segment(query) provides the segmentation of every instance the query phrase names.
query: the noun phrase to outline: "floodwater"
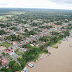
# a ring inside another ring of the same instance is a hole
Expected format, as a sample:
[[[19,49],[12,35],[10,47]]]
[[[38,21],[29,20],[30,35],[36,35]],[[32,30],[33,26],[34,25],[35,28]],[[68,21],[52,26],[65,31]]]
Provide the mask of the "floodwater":
[[[68,42],[66,39],[66,41],[62,41],[61,44],[58,45],[59,48],[58,49],[52,48],[51,48],[48,50],[52,53],[51,54],[50,56],[46,56],[45,54],[42,54],[42,59],[36,62],[32,62],[33,65],[34,63],[34,67],[33,68],[29,68],[28,66],[29,71],[27,72],[72,72],[72,45],[71,47],[72,43],[72,38],[69,38]]]

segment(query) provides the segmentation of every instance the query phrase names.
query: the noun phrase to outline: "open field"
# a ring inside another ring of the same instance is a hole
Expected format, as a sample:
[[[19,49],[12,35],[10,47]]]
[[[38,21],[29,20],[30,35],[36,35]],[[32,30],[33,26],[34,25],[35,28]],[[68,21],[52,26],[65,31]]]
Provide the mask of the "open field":
[[[18,14],[24,14],[26,12],[22,12],[18,11],[19,12],[15,11],[10,11],[6,13],[0,13],[1,14],[5,14],[3,15],[7,14],[6,15]]]

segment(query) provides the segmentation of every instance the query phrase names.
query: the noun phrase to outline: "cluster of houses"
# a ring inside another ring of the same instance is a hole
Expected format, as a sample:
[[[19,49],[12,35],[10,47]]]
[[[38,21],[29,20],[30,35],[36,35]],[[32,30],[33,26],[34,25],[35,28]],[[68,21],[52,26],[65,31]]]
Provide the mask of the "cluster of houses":
[[[8,50],[4,51],[5,54],[14,55],[14,49],[6,49]]]
[[[3,46],[0,47],[1,54],[3,51],[6,55],[7,54],[11,56],[15,54],[14,50],[17,49],[22,52],[25,52],[27,49],[22,48],[22,45],[32,42],[31,43],[34,41],[40,40],[38,39],[44,36],[51,36],[51,33],[49,33],[55,30],[60,31],[59,28],[61,28],[63,25],[63,27],[67,25],[65,24],[64,26],[64,24],[60,26],[61,25],[57,25],[53,23],[55,22],[45,23],[44,24],[43,21],[41,20],[43,19],[32,20],[34,21],[29,20],[25,23],[27,24],[16,23],[15,19],[19,17],[18,16],[14,18],[11,19],[14,21],[6,21],[0,22],[0,24],[5,24],[5,25],[9,24],[12,26],[3,28],[0,27],[0,31],[2,29],[6,31],[7,32],[6,36],[4,33],[4,35],[0,35],[0,43],[2,43],[6,41],[9,43],[13,44],[12,49],[11,47],[7,48]],[[19,43],[16,41],[5,40],[2,38],[12,35],[15,34],[17,37],[19,35],[23,38]],[[32,25],[30,25],[31,23],[43,23],[41,26],[52,26],[52,28],[48,30],[47,28],[39,28],[39,26],[30,26]],[[25,30],[26,28],[28,31],[34,30],[36,32],[37,32],[37,34],[31,35],[28,37],[24,36],[24,33],[26,33]],[[1,56],[0,61],[2,65],[3,65],[7,63],[7,61],[3,58]],[[31,46],[35,46],[34,45],[38,47],[40,45],[38,44],[30,44]],[[11,29],[12,27],[16,27],[17,29],[18,30]],[[41,31],[37,31],[33,29],[37,28],[39,30]],[[40,44],[44,43],[45,42],[41,42]],[[71,34],[72,36],[72,31],[70,32]],[[24,19],[20,19],[23,20],[24,22]]]

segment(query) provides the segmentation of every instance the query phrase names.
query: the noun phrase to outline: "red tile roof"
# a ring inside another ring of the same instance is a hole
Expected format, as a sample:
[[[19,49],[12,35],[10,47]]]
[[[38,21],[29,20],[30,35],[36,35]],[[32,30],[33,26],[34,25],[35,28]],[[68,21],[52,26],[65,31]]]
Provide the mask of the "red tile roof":
[[[3,66],[6,62],[3,58],[2,63]]]
[[[5,51],[3,52],[6,53],[10,54],[10,51],[14,50],[12,49],[8,49]]]

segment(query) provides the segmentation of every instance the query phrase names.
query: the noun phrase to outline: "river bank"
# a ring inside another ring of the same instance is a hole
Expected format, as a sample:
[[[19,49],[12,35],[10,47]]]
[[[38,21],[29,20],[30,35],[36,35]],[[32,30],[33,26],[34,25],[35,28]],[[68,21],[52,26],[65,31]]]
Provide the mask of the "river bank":
[[[34,68],[29,68],[28,66],[29,72],[72,72],[72,47],[71,46],[72,42],[72,38],[69,38],[68,42],[67,40],[63,41],[60,42],[62,43],[58,45],[58,49],[52,48],[52,46],[49,50],[50,53],[51,51],[51,55],[49,56],[44,55],[46,54],[42,54],[42,59],[36,62],[31,62],[34,64]]]

